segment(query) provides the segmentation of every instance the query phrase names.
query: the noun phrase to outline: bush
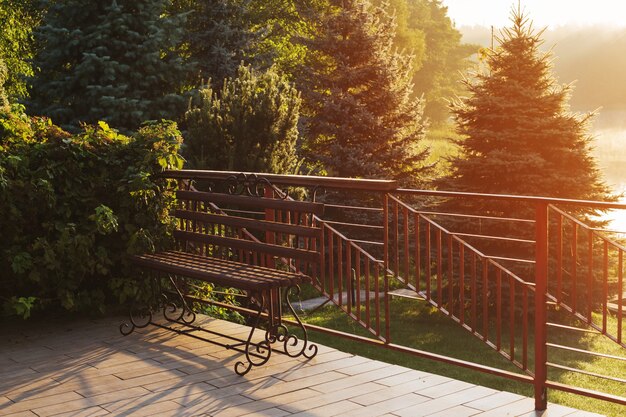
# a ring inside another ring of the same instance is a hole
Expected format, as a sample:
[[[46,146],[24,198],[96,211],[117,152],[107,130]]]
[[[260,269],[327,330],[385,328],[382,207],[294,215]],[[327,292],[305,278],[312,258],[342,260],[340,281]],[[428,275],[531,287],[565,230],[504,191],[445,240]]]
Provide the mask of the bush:
[[[0,301],[6,313],[28,316],[33,308],[63,308],[70,311],[103,311],[107,302],[116,299],[122,302],[137,295],[139,287],[131,275],[126,255],[165,248],[171,244],[171,222],[167,213],[174,200],[173,181],[154,176],[165,168],[182,168],[182,158],[177,154],[182,140],[174,122],[147,123],[132,136],[122,136],[102,122],[95,126],[85,126],[82,132],[72,135],[51,124],[48,119],[28,117],[18,112],[0,113],[0,204],[2,237],[0,244]]]

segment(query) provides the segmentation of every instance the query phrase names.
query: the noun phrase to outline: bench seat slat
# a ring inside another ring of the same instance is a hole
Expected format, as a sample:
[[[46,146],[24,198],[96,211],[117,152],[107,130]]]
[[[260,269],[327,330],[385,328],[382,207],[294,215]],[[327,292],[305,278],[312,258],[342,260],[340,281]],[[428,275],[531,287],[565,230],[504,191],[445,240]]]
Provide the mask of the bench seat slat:
[[[177,199],[182,200],[200,201],[214,203],[218,205],[232,205],[259,208],[284,210],[291,211],[310,213],[320,216],[324,213],[324,204],[311,202],[288,200],[225,194],[212,192],[190,191],[178,190],[176,193]]]
[[[300,284],[304,282],[310,282],[310,278],[305,275],[292,273],[269,268],[244,264],[237,262],[184,252],[174,251],[169,251],[152,254],[134,255],[131,260],[138,266],[162,272],[189,277],[227,287],[234,287],[244,290],[260,291]]]
[[[311,237],[320,238],[320,228],[261,220],[254,219],[236,216],[208,213],[178,209],[173,213],[175,217],[185,220],[199,221],[207,223],[228,225],[261,231],[265,231],[281,233],[306,237]]]
[[[186,241],[192,241],[200,243],[253,251],[265,254],[317,263],[320,261],[320,253],[315,251],[299,249],[266,243],[256,242],[248,240],[221,236],[187,231],[176,230],[172,233],[177,240]]]

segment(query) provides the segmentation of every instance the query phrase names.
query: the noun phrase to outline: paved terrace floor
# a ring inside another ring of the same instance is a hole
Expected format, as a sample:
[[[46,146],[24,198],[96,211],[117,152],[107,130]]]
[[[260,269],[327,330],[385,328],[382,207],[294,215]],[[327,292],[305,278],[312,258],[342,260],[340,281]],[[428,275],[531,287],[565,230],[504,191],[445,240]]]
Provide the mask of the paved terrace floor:
[[[74,322],[26,323],[20,328],[3,329],[0,344],[0,416],[93,416],[116,415],[151,416],[344,416],[444,416],[448,417],[463,416],[499,417],[506,416],[558,416],[581,417],[598,415],[551,404],[546,413],[534,413],[532,399],[361,357],[322,346],[314,360],[292,359],[284,355],[273,355],[266,366],[255,368],[243,378],[234,374],[233,365],[240,357],[236,352],[151,327],[122,338],[117,329],[121,319],[109,318]],[[206,326],[235,335],[246,335],[246,327],[202,316]]]

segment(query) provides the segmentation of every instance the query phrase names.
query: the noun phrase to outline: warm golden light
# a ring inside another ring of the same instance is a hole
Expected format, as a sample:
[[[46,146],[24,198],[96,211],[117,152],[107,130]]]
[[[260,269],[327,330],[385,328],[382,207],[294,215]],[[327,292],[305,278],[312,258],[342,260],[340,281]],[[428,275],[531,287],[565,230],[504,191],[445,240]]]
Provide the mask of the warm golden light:
[[[625,26],[626,22],[623,18],[624,2],[619,0],[603,0],[592,2],[574,2],[570,0],[522,0],[521,5],[522,9],[529,13],[536,25],[554,27],[564,25],[580,25]],[[517,5],[517,1],[509,0],[443,0],[443,4],[448,7],[448,14],[458,27],[468,25],[476,25],[502,27],[509,23],[509,13],[512,6]]]

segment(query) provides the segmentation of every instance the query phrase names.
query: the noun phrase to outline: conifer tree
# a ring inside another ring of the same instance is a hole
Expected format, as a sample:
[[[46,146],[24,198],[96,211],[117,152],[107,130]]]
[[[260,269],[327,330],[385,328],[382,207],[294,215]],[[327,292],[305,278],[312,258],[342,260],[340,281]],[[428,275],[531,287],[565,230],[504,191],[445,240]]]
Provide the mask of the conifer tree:
[[[439,189],[486,193],[542,196],[594,200],[613,200],[609,189],[603,180],[591,152],[592,138],[588,132],[589,116],[569,113],[567,103],[572,88],[568,85],[559,85],[553,76],[549,53],[540,52],[542,31],[536,32],[528,18],[518,9],[512,11],[511,26],[501,31],[496,47],[485,51],[483,69],[465,83],[471,95],[454,103],[452,107],[458,131],[465,138],[458,142],[462,150],[461,154],[451,160],[451,175],[439,182]],[[466,208],[472,207],[484,214],[532,217],[531,208],[514,204],[489,201],[467,200],[460,203]],[[588,210],[581,210],[579,214],[591,214]]]
[[[210,82],[219,88],[227,77],[236,77],[239,65],[246,60],[248,54],[258,35],[250,29],[251,24],[248,20],[247,2],[238,0],[175,0],[170,8],[173,13],[185,13],[187,17],[183,39],[183,45],[187,62],[193,69],[190,73],[190,81],[191,85]]]
[[[188,129],[184,152],[190,166],[194,168],[290,174],[296,173],[299,163],[296,153],[296,144],[298,137],[298,124],[301,99],[298,91],[282,76],[272,69],[259,74],[248,66],[240,66],[237,77],[226,79],[220,91],[214,91],[210,86],[200,90],[201,100],[199,105],[190,109],[185,116]]]
[[[318,25],[319,36],[306,43],[311,51],[310,61],[304,70],[303,93],[308,113],[307,132],[309,136],[308,155],[310,159],[319,161],[331,176],[398,179],[404,186],[417,186],[426,168],[424,162],[427,152],[421,145],[425,127],[422,117],[422,102],[411,98],[412,86],[410,81],[411,57],[396,52],[393,46],[395,22],[382,8],[374,7],[367,0],[333,0],[331,9]]]
[[[172,50],[180,37],[182,28],[180,18],[163,16],[167,0],[108,0],[104,2],[86,2],[78,0],[66,0],[53,4],[42,25],[36,32],[36,41],[43,46],[34,63],[37,72],[32,80],[29,113],[49,116],[56,123],[72,129],[84,122],[91,123],[102,119],[113,127],[124,130],[132,130],[148,119],[176,118],[184,108],[184,99],[178,94],[183,72],[182,60]]]

